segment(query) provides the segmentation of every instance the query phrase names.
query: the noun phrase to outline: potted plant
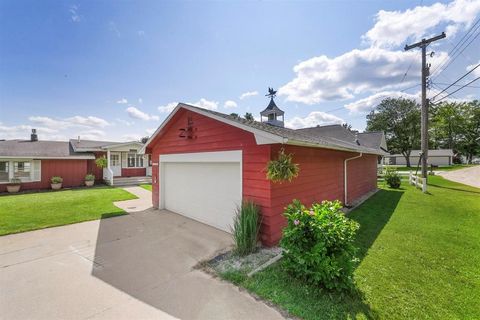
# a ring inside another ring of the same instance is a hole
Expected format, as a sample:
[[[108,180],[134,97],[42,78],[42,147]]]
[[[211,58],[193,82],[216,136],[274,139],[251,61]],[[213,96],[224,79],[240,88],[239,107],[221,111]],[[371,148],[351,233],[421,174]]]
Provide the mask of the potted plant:
[[[94,185],[95,177],[95,175],[91,174],[87,174],[85,177],[85,185],[88,187],[90,187]]]
[[[63,178],[59,176],[53,176],[51,179],[51,188],[54,190],[58,190],[62,188],[62,186]]]
[[[19,191],[21,187],[21,180],[18,178],[13,178],[9,181],[11,182],[6,186],[9,193],[14,193],[19,192]]]

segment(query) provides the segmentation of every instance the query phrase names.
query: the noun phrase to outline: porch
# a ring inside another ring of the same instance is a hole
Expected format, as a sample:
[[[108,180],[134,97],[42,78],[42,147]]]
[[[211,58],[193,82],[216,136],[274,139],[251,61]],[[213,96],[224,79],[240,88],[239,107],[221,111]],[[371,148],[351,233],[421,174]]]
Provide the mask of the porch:
[[[147,183],[151,183],[151,160],[149,155],[140,154],[138,153],[142,146],[142,143],[128,143],[126,144],[122,144],[106,146],[107,167],[103,169],[103,178],[106,183],[110,185],[129,185]]]

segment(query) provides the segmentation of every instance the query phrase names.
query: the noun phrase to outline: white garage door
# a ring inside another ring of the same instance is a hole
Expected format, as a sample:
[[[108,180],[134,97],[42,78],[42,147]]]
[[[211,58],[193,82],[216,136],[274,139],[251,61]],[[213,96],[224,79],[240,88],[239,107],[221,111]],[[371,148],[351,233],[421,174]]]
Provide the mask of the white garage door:
[[[230,231],[236,207],[241,201],[241,171],[240,162],[166,162],[162,164],[163,166],[163,206],[168,210],[180,214],[207,224],[228,232]]]

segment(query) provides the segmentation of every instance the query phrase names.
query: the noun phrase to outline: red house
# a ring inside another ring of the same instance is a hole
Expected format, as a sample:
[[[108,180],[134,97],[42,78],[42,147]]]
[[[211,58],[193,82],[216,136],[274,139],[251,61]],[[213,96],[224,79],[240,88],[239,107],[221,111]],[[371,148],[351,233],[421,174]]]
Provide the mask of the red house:
[[[148,157],[137,152],[144,146],[139,142],[115,142],[84,140],[78,139],[67,141],[51,141],[39,140],[34,128],[30,140],[0,140],[0,192],[6,191],[6,185],[14,178],[21,179],[21,190],[49,189],[51,176],[61,176],[63,180],[63,187],[74,187],[83,186],[87,172],[95,175],[98,182],[103,181],[108,184],[117,185],[147,183],[151,181],[150,175],[151,169]],[[107,167],[103,169],[96,166],[95,160],[104,155],[107,159]]]
[[[177,106],[146,143],[143,152],[151,154],[153,191],[152,196],[154,207],[172,211],[229,232],[236,207],[245,199],[251,199],[261,207],[262,215],[261,241],[266,245],[274,245],[279,241],[285,221],[282,215],[284,207],[295,198],[308,204],[314,201],[339,199],[349,206],[377,189],[377,163],[379,155],[385,154],[385,140],[382,133],[356,134],[338,125],[294,130],[283,127],[283,112],[275,104],[272,98],[267,108],[260,115],[267,118],[266,122],[251,121],[181,103]],[[280,148],[292,154],[294,162],[299,164],[300,169],[299,176],[291,182],[273,183],[266,179],[265,169],[268,161],[277,157]]]

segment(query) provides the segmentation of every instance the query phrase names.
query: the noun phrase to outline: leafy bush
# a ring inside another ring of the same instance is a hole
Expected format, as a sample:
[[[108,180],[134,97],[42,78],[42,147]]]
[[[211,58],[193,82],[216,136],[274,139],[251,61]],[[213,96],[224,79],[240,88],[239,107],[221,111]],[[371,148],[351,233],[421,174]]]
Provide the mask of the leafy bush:
[[[63,182],[63,178],[59,176],[55,176],[51,177],[51,183],[54,184],[62,183]]]
[[[232,229],[232,234],[235,245],[235,253],[242,256],[254,252],[256,249],[257,240],[260,228],[261,217],[259,207],[254,203],[250,201],[243,201],[242,206],[237,208]]]
[[[327,201],[312,204],[311,208],[306,208],[299,200],[294,200],[286,209],[284,214],[288,223],[284,230],[280,244],[284,251],[282,260],[284,268],[293,276],[315,285],[320,285],[328,289],[352,289],[354,267],[357,261],[355,254],[357,250],[353,244],[356,232],[359,227],[358,223],[347,218],[340,210],[342,206],[339,201]]]
[[[95,175],[91,174],[87,174],[85,177],[85,181],[94,181],[95,179]]]
[[[10,180],[10,185],[17,185],[21,184],[21,179],[19,178],[13,178],[11,179]]]
[[[397,171],[393,168],[386,168],[384,176],[384,178],[387,184],[392,188],[396,189],[400,187],[401,183],[401,178]]]
[[[108,159],[104,156],[97,158],[95,161],[97,167],[102,168],[106,168],[108,164],[107,160]]]
[[[292,154],[285,154],[283,147],[279,152],[278,158],[274,160],[269,161],[267,165],[266,174],[267,178],[273,182],[277,182],[290,181],[294,178],[298,176],[299,172],[299,165],[292,162]]]

